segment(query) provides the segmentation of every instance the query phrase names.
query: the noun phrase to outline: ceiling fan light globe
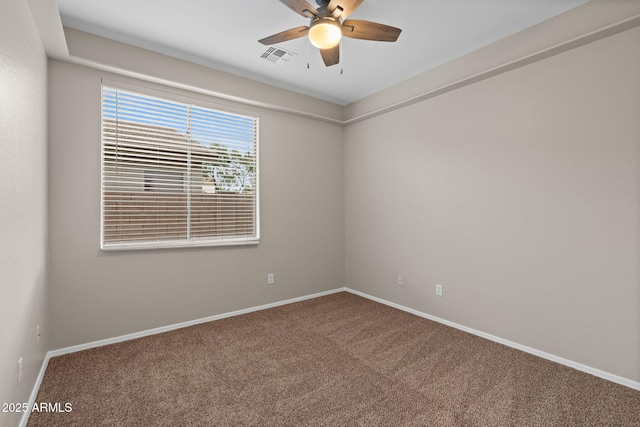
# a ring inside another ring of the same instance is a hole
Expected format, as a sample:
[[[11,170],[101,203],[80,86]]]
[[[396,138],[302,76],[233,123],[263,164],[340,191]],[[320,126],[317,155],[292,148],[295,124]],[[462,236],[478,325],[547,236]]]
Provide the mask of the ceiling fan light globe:
[[[332,48],[339,44],[342,36],[341,28],[335,21],[329,20],[324,21],[320,21],[312,25],[308,34],[310,42],[316,47],[320,49],[327,49]]]

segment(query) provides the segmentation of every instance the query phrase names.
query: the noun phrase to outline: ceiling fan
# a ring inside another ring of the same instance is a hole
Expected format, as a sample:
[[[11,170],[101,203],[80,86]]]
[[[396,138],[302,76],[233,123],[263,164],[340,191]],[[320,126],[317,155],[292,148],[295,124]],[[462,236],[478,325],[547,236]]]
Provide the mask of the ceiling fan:
[[[316,9],[305,0],[279,0],[297,13],[311,20],[310,25],[292,28],[259,40],[263,45],[269,45],[299,38],[308,35],[310,42],[319,49],[324,62],[327,67],[339,63],[340,57],[340,41],[342,36],[358,39],[378,41],[395,42],[402,30],[391,26],[362,20],[351,20],[345,19],[359,7],[364,0],[315,0],[319,7]]]

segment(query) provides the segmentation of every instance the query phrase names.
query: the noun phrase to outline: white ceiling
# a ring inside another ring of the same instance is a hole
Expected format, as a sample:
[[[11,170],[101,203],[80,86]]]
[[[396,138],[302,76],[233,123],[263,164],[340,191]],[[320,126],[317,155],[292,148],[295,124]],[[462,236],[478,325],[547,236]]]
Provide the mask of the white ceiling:
[[[303,38],[275,45],[296,54],[288,63],[276,64],[260,57],[268,49],[256,40],[287,29],[308,24],[308,20],[295,13],[277,0],[220,1],[216,0],[56,0],[64,25],[73,28],[253,79],[343,105],[356,101],[394,84],[513,34],[589,1],[584,0],[366,0],[349,18],[378,22],[401,28],[402,32],[396,43],[376,42],[344,38],[340,64],[325,68],[317,50]],[[316,8],[315,0],[307,0]]]

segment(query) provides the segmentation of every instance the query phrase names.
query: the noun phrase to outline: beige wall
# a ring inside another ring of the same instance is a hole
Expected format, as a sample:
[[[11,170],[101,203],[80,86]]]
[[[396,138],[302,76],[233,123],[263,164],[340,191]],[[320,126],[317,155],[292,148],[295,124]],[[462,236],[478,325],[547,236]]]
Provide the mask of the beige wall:
[[[347,286],[442,318],[635,381],[640,381],[640,50],[640,29],[636,28],[413,105],[347,127],[345,131],[346,269]],[[444,284],[444,297],[435,297],[435,283]],[[404,287],[396,285],[396,274],[404,274]]]
[[[56,61],[49,61],[50,156],[51,302],[53,337],[52,348],[56,349],[214,315],[337,288],[344,286],[343,215],[343,129],[338,126],[292,115],[219,101],[217,108],[229,108],[260,117],[260,179],[261,241],[260,246],[114,252],[103,252],[99,250],[100,216],[100,85],[102,77],[136,84],[133,80],[85,67]],[[184,73],[187,80],[192,66],[185,63],[169,62],[174,74]],[[275,285],[266,285],[267,273],[275,273]],[[205,100],[204,95],[191,95]]]
[[[19,0],[0,1],[0,303],[0,402],[27,402],[44,358],[49,328],[47,321],[47,260],[46,256],[47,214],[46,182],[47,170],[46,56],[26,2]],[[0,426],[16,426],[21,414],[0,413]],[[24,359],[22,383],[17,384],[17,361],[21,355]],[[36,328],[38,324],[43,326],[44,334],[40,346],[36,347]]]

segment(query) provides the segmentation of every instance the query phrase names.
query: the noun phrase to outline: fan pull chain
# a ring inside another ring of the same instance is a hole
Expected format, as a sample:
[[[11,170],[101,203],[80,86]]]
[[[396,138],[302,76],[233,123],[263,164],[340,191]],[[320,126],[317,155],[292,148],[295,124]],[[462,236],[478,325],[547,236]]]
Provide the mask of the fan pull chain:
[[[343,42],[341,37],[340,42],[340,53],[342,57],[341,60],[341,66],[340,73],[342,76],[344,67],[343,68],[344,60],[344,55]]]
[[[310,49],[310,42],[308,36],[307,38],[307,69],[311,68],[310,67],[309,61]]]

